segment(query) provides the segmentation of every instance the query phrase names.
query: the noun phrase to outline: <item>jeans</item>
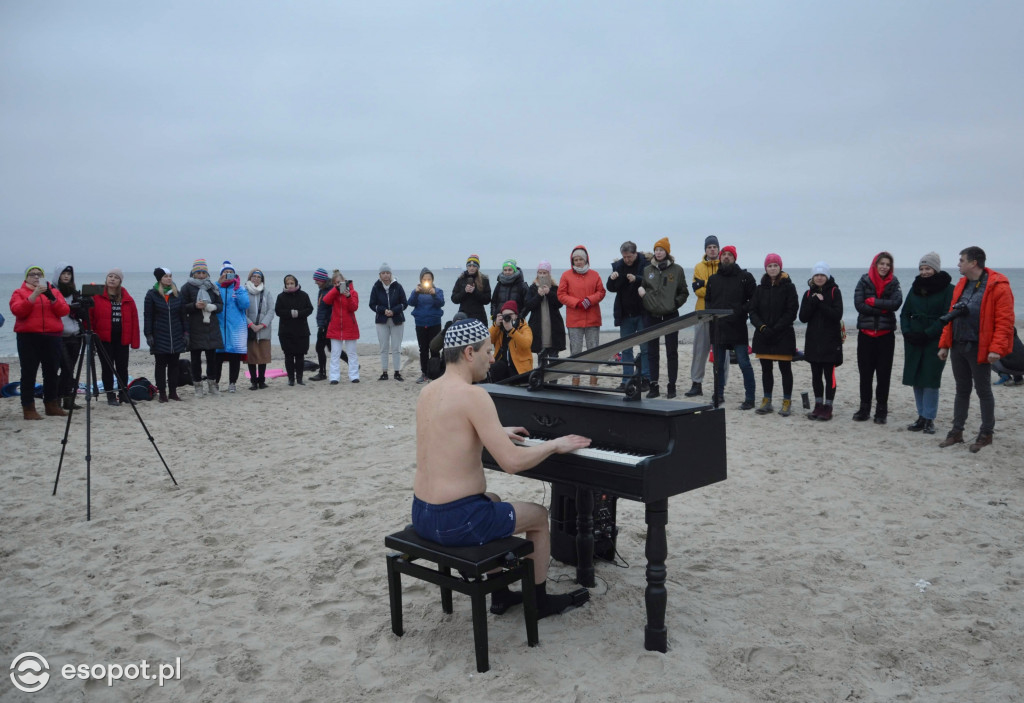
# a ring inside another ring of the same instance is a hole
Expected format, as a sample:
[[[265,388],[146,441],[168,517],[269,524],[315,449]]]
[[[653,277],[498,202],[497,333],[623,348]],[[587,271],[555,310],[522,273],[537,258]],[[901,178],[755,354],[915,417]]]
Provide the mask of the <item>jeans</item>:
[[[939,400],[939,388],[928,388],[915,386],[913,389],[917,411],[919,416],[932,421],[936,418]]]
[[[678,373],[678,331],[664,335],[668,381],[669,385],[675,385]],[[660,351],[658,340],[653,340],[647,344],[650,379],[653,384],[657,384],[660,376]],[[667,320],[679,317],[677,310],[672,313],[665,315],[655,315],[645,314],[643,323],[645,328],[653,326]]]
[[[638,316],[622,318],[620,325],[620,338],[630,336],[643,330],[643,316]],[[635,358],[632,346],[620,352],[624,363],[623,370],[623,377],[624,381],[635,373],[634,366]],[[650,368],[649,362],[648,343],[640,344],[640,356],[639,369],[640,375],[649,378]]]
[[[980,434],[991,434],[994,430],[994,398],[991,386],[991,372],[989,364],[979,364],[977,360],[978,350],[978,342],[954,342],[949,354],[956,387],[954,403],[953,431],[963,431],[969,411],[972,388],[977,391],[981,412],[981,421]]]
[[[388,360],[389,352],[392,357],[392,365],[396,373],[401,371],[401,346],[404,329],[404,324],[395,324],[391,319],[387,323],[375,325],[380,349],[380,358],[382,371],[388,372]]]
[[[715,363],[722,367],[727,367],[729,363],[729,349],[734,349],[743,379],[745,395],[745,400],[753,402],[756,389],[754,373],[749,358],[747,345],[743,343],[731,346],[714,344],[714,351]],[[724,394],[724,374],[719,373],[715,380],[715,395],[721,398]]]

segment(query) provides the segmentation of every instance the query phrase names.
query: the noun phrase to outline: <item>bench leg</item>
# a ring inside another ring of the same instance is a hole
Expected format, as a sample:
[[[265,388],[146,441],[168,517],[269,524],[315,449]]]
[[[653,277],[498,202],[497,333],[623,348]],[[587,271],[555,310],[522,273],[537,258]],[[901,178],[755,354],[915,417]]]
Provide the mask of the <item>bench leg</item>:
[[[449,614],[453,613],[452,589],[441,586],[441,594],[442,608],[444,613]],[[442,567],[438,570],[447,577],[451,577],[451,569],[448,567]]]
[[[534,568],[532,559],[524,559],[522,580],[523,608],[528,641],[528,645],[532,647],[539,643],[537,608],[534,580]]]
[[[471,595],[472,607],[472,617],[477,671],[481,673],[489,671],[487,619],[486,594],[478,590]]]
[[[392,630],[396,635],[401,636],[404,634],[402,618],[401,575],[394,561],[402,557],[398,554],[394,554],[387,557],[387,572]]]

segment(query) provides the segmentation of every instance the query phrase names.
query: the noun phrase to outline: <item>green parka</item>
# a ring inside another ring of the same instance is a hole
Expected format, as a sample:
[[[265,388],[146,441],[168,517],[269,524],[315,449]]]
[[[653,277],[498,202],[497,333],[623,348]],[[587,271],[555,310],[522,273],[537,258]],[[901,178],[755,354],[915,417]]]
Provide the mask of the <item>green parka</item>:
[[[950,275],[944,271],[940,271],[928,278],[917,276],[905,300],[900,316],[901,330],[903,335],[905,356],[902,383],[909,386],[927,388],[939,388],[945,364],[937,355],[939,341],[944,325],[938,318],[949,310],[954,290]]]

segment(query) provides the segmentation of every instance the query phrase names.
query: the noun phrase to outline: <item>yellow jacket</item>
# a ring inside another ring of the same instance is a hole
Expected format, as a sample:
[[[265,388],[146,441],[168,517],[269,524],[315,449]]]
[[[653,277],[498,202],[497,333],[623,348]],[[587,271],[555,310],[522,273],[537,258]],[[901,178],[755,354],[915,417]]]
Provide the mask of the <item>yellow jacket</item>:
[[[509,335],[509,355],[517,373],[524,373],[533,369],[533,355],[531,350],[533,339],[533,334],[531,329],[522,318],[518,325]],[[499,325],[495,324],[490,327],[490,336],[496,356],[501,345],[504,329]]]
[[[694,267],[693,280],[695,282],[699,279],[703,281],[705,285],[694,291],[697,297],[695,310],[705,310],[706,283],[710,277],[718,272],[719,260],[710,261],[705,257]]]

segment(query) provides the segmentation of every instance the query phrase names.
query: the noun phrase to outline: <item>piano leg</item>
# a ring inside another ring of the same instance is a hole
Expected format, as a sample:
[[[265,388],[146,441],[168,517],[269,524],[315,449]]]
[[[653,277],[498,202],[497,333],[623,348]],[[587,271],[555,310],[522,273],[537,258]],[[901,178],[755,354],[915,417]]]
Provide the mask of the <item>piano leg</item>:
[[[646,577],[648,584],[645,591],[645,600],[647,612],[647,623],[645,627],[645,650],[667,652],[667,629],[665,625],[665,616],[667,603],[666,576],[667,539],[666,534],[668,499],[662,499],[645,505],[645,520],[648,526],[645,552],[648,562],[646,570]]]
[[[594,498],[592,491],[578,486],[576,492],[577,526],[576,544],[577,550],[577,583],[582,586],[590,588],[596,585],[593,557],[594,553],[594,522],[593,518]]]

